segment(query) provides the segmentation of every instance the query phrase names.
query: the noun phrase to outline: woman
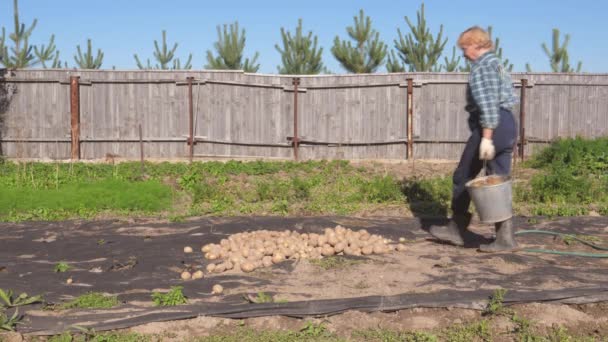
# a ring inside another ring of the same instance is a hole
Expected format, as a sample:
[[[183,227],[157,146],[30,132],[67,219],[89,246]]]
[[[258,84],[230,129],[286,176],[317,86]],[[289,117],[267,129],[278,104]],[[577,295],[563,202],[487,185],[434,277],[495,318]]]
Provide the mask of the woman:
[[[438,239],[459,246],[464,246],[464,241],[477,235],[467,230],[472,215],[468,211],[471,200],[465,186],[468,181],[473,179],[478,175],[487,160],[488,173],[500,175],[509,175],[511,171],[511,155],[517,132],[515,120],[511,110],[518,100],[514,93],[511,77],[493,51],[494,47],[489,34],[479,27],[472,27],[463,32],[458,39],[458,45],[462,50],[464,55],[472,64],[466,94],[467,105],[465,108],[469,114],[468,122],[471,133],[461,157],[459,164],[453,175],[453,190],[451,207],[454,215],[447,226],[432,226],[428,232]],[[495,223],[496,239],[492,243],[480,245],[480,250],[486,252],[506,251],[517,248],[512,220]]]

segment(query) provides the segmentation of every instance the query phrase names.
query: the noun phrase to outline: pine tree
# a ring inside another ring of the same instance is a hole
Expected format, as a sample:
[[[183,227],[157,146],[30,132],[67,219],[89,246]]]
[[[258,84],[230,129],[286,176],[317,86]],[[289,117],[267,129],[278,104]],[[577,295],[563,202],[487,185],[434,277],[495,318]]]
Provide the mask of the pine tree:
[[[443,30],[443,25],[440,25],[440,31],[435,39],[426,25],[426,20],[424,14],[424,3],[422,3],[420,11],[417,12],[417,25],[414,26],[406,15],[405,20],[411,31],[407,36],[403,36],[399,28],[398,30],[399,40],[394,40],[395,47],[401,60],[409,69],[409,71],[417,71],[421,72],[437,70],[437,64],[448,38],[442,40]]]
[[[513,64],[510,63],[508,59],[506,59],[502,60],[502,54],[503,50],[500,46],[500,40],[497,36],[494,41],[494,51],[499,60],[501,60],[503,64],[504,68],[510,72],[513,70]],[[459,71],[466,72],[470,72],[471,69],[471,65],[469,61],[465,59],[465,66],[459,68]],[[492,26],[488,26],[487,31],[491,39],[492,35],[492,30],[493,30]]]
[[[324,69],[322,61],[322,56],[323,48],[317,48],[318,42],[317,36],[313,36],[312,30],[305,37],[302,33],[302,19],[299,19],[295,34],[293,37],[291,32],[286,32],[284,28],[281,28],[281,33],[283,45],[282,50],[277,43],[275,46],[276,50],[281,54],[282,66],[277,67],[279,74],[320,74]]]
[[[395,54],[395,52],[391,50],[390,55],[388,55],[386,66],[389,73],[405,72],[405,67],[404,65]]]
[[[359,13],[359,17],[354,16],[354,27],[347,27],[348,36],[355,41],[356,46],[353,46],[350,41],[342,40],[337,36],[335,37],[334,44],[331,51],[334,56],[347,71],[354,73],[373,73],[383,63],[387,53],[387,48],[386,44],[380,41],[379,33],[372,28],[372,23],[370,17],[365,16],[362,8]]]
[[[34,48],[34,52],[36,56],[44,68],[47,68],[46,61],[52,61],[50,68],[61,68],[60,52],[56,50],[56,47],[54,43],[54,35],[52,35],[49,42],[48,46],[42,45],[39,49],[36,45]],[[67,68],[67,61],[64,66]]]
[[[569,63],[568,45],[570,38],[569,34],[566,34],[563,43],[560,47],[560,33],[559,29],[555,28],[553,30],[553,34],[552,51],[550,51],[545,43],[541,44],[542,48],[550,61],[551,68],[553,72],[580,72],[582,67],[582,61],[578,61],[576,69],[573,69]]]
[[[163,70],[172,69],[176,70],[179,69],[191,69],[192,67],[191,63],[192,57],[190,53],[188,59],[182,68],[179,58],[173,60],[178,44],[176,42],[170,50],[167,48],[166,37],[166,32],[164,29],[162,32],[162,48],[160,48],[158,43],[155,39],[154,42],[155,51],[153,55],[157,62],[157,64],[153,67],[151,66],[149,58],[147,61],[147,65],[144,66],[141,62],[137,54],[133,54],[139,69],[159,69]],[[172,67],[170,67],[172,59],[173,61]]]
[[[2,27],[2,33],[0,36],[0,63],[2,63],[5,55],[7,55],[7,49],[5,45],[6,34],[5,29],[6,28]]]
[[[98,49],[96,57],[93,57],[92,46],[91,39],[87,39],[87,51],[83,55],[81,50],[80,45],[77,45],[77,51],[78,55],[74,55],[74,59],[79,68],[84,69],[98,69],[101,67],[104,55],[100,48]]]
[[[441,67],[445,68],[446,73],[447,72],[453,72],[457,71],[458,67],[460,64],[461,57],[456,55],[456,47],[454,46],[452,50],[452,54],[450,60],[446,57],[444,57],[444,63]]]
[[[26,28],[24,24],[20,23],[18,11],[18,1],[14,0],[14,32],[9,35],[9,39],[13,41],[13,45],[9,50],[7,45],[5,36],[6,32],[4,26],[2,29],[2,41],[0,45],[0,54],[1,58],[0,62],[7,68],[25,68],[33,66],[38,63],[38,61],[33,53],[33,47],[29,43],[29,39],[37,23],[37,19],[34,19],[30,27]]]
[[[207,63],[206,68],[210,69],[229,70],[243,70],[246,72],[258,72],[260,65],[256,63],[259,54],[257,51],[251,61],[247,57],[243,63],[243,53],[245,46],[246,38],[245,29],[239,32],[238,22],[230,24],[228,32],[228,25],[224,24],[222,31],[220,26],[217,25],[218,41],[213,44],[218,56],[215,58],[211,50],[207,50]]]

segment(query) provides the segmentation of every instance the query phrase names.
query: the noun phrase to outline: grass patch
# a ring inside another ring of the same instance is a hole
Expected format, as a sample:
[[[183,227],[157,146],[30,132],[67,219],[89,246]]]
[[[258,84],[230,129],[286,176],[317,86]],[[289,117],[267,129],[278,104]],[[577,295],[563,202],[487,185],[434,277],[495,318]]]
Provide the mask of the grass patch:
[[[152,297],[153,302],[157,306],[174,306],[188,303],[187,302],[187,297],[185,297],[182,291],[183,287],[181,286],[173,286],[169,292],[165,293],[153,292]]]
[[[443,330],[441,334],[443,340],[454,342],[486,341],[492,341],[492,333],[490,328],[490,324],[488,320],[481,320],[476,322],[465,324],[455,325]]]
[[[41,188],[35,188],[24,186],[10,187],[3,190],[3,194],[0,198],[0,217],[4,217],[10,220],[37,219],[46,220],[63,219],[71,217],[88,217],[103,211],[138,211],[151,213],[170,208],[172,201],[172,193],[170,188],[155,181],[137,182],[131,182],[124,180],[101,180],[91,183],[77,183],[64,185],[57,189]]]
[[[286,330],[280,331],[258,331],[245,327],[238,327],[234,333],[221,334],[199,338],[194,340],[197,342],[281,342],[304,341],[340,342],[345,340],[328,331],[325,326],[311,322],[307,322],[299,331]]]
[[[369,341],[396,342],[437,342],[438,340],[437,336],[426,332],[401,332],[384,329],[367,329],[369,330],[356,331],[352,333],[352,337],[358,340]]]
[[[527,166],[538,169],[542,171],[531,178],[529,182],[518,186],[515,192],[515,201],[523,203],[534,203],[531,210],[533,215],[562,216],[586,215],[593,208],[601,214],[608,214],[608,194],[605,190],[608,186],[608,137],[595,139],[585,139],[579,138],[558,140],[526,162]]]
[[[155,336],[144,335],[135,333],[102,333],[88,332],[81,334],[73,334],[69,332],[66,332],[62,334],[50,337],[47,342],[119,342],[147,342],[158,341],[162,340]]]
[[[96,309],[100,309],[111,308],[120,304],[116,296],[111,296],[96,292],[89,292],[74,299],[68,302],[56,306],[57,309],[62,310],[74,308],[89,309],[87,308]]]
[[[328,257],[324,257],[320,259],[309,259],[309,263],[313,265],[321,268],[325,270],[344,268],[363,263],[363,260],[355,260],[351,259],[341,256],[330,256]]]
[[[449,214],[452,186],[451,177],[406,178],[401,181],[392,175],[373,167],[354,166],[345,161],[269,162],[264,161],[246,162],[241,161],[177,163],[145,163],[145,178],[141,173],[140,164],[136,162],[120,163],[115,165],[84,163],[15,163],[6,161],[0,164],[0,186],[4,190],[0,200],[0,220],[9,221],[40,220],[60,220],[72,218],[82,218],[156,215],[178,223],[190,216],[211,215],[352,215],[387,210],[394,213],[396,208],[409,209],[416,216]],[[560,216],[587,215],[591,211],[608,216],[608,138],[588,140],[578,138],[557,141],[525,163],[518,165],[518,172],[523,171],[514,186],[514,208],[517,215]],[[521,167],[537,168],[532,176],[529,172]]]

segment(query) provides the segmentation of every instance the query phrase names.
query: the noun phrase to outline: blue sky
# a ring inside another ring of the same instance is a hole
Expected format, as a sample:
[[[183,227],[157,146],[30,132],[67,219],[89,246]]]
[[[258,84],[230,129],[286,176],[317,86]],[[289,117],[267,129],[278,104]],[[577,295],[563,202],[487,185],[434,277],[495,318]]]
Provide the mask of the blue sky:
[[[206,63],[206,53],[217,39],[216,26],[237,21],[246,31],[247,41],[245,55],[249,57],[258,50],[261,73],[277,73],[280,57],[274,46],[281,41],[280,27],[294,31],[298,18],[302,18],[305,31],[313,31],[324,49],[323,62],[333,73],[345,73],[330,52],[335,35],[347,39],[346,27],[353,24],[353,18],[361,8],[371,19],[382,40],[392,49],[399,27],[403,33],[409,32],[404,16],[414,21],[421,2],[417,0],[363,0],[251,1],[237,0],[225,1],[175,0],[171,1],[145,0],[101,1],[69,0],[20,0],[19,7],[21,21],[29,25],[35,17],[39,20],[30,43],[46,44],[51,34],[55,34],[56,44],[63,60],[73,67],[77,44],[85,47],[87,38],[92,38],[93,48],[101,48],[105,54],[102,68],[136,69],[134,53],[144,60],[148,58],[153,59],[153,40],[161,40],[161,30],[166,29],[169,43],[179,42],[177,55],[183,62],[189,53],[193,53],[193,67],[201,70]],[[473,25],[487,26],[492,25],[507,58],[514,64],[514,71],[525,71],[526,62],[530,63],[534,71],[549,71],[549,62],[540,46],[544,42],[551,44],[551,29],[557,28],[571,36],[569,48],[571,62],[583,61],[583,72],[608,73],[608,19],[608,0],[551,1],[547,0],[427,0],[425,4],[426,19],[431,31],[436,34],[442,23],[448,40],[445,51],[450,53],[460,32]],[[13,0],[0,0],[0,25],[13,32]],[[384,66],[378,71],[386,72]]]

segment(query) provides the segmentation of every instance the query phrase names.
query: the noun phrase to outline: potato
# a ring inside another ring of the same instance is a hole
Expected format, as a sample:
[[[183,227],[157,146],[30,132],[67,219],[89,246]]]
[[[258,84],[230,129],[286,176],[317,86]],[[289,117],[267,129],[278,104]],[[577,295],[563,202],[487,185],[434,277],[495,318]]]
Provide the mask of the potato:
[[[285,256],[284,254],[280,252],[276,252],[272,257],[272,262],[275,264],[277,264],[285,260]]]
[[[374,251],[374,250],[373,246],[369,245],[367,245],[362,248],[361,249],[361,253],[364,255],[369,255],[373,253]]]
[[[190,272],[186,271],[183,271],[181,274],[181,279],[186,280],[192,279],[191,278],[192,276]]]
[[[183,249],[184,253],[192,253],[193,251],[192,247],[188,246],[185,246]]]
[[[217,284],[214,284],[212,288],[212,294],[221,294],[223,291],[223,287],[221,285]]]
[[[247,273],[251,272],[255,269],[255,265],[251,262],[250,261],[246,261],[240,265],[240,267],[242,271]]]
[[[213,272],[216,266],[214,263],[211,263],[206,266],[206,270],[210,273]]]
[[[192,274],[192,279],[199,279],[203,278],[203,272],[200,270],[198,270]]]

